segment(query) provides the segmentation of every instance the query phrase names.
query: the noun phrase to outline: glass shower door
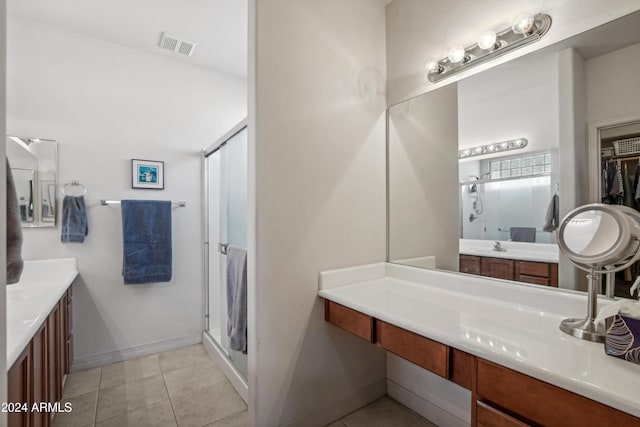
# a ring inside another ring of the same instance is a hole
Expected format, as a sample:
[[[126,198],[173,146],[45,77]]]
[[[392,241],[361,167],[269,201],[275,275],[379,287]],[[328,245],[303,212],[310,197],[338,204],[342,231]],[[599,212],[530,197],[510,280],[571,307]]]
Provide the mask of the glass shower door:
[[[247,131],[245,127],[225,141],[211,154],[206,158],[207,182],[208,259],[208,275],[206,282],[208,289],[208,314],[207,331],[241,376],[247,379],[247,355],[231,349],[227,332],[228,317],[227,296],[227,247],[233,246],[247,250]]]

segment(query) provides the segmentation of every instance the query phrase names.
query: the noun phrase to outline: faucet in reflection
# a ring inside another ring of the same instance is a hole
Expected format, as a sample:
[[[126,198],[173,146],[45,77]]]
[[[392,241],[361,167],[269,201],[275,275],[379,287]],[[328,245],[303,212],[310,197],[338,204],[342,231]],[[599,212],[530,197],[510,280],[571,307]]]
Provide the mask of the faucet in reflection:
[[[498,241],[496,241],[493,246],[493,251],[504,252],[508,251],[507,250],[506,248],[502,247],[501,243]]]

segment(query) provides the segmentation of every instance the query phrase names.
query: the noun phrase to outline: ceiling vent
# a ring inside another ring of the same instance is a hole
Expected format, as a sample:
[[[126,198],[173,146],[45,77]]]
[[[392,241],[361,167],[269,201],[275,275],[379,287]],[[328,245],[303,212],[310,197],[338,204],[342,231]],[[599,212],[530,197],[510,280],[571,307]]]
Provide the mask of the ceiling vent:
[[[196,45],[195,42],[188,41],[172,35],[163,32],[159,43],[159,47],[163,49],[171,51],[179,54],[187,56],[191,56]]]

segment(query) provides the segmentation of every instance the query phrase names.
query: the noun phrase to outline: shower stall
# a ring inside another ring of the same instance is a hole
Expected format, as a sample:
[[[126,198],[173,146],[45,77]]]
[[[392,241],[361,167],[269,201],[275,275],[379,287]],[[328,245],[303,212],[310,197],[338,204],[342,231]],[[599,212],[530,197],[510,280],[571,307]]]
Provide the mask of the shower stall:
[[[229,285],[227,281],[227,249],[231,246],[247,250],[247,125],[245,119],[211,146],[203,150],[203,196],[204,218],[204,328],[203,341],[208,350],[220,363],[226,375],[243,398],[247,401],[247,353],[232,349],[227,331],[229,315],[228,308]]]

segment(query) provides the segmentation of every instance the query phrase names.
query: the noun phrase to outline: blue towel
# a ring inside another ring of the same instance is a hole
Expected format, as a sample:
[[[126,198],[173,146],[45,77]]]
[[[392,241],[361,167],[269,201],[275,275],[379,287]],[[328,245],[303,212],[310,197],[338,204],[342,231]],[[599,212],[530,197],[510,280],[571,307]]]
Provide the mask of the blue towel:
[[[123,274],[125,284],[136,284],[156,282],[167,282],[171,280],[172,274],[172,237],[171,214],[171,201],[122,200],[121,205],[123,229]]]
[[[230,339],[229,345],[231,349],[236,351],[247,352],[247,253],[244,249],[229,245],[227,251],[227,312],[228,316],[227,329],[227,334]]]
[[[88,225],[85,204],[83,196],[65,196],[63,200],[62,214],[61,239],[62,243],[74,242],[79,243],[83,243],[88,233]]]

